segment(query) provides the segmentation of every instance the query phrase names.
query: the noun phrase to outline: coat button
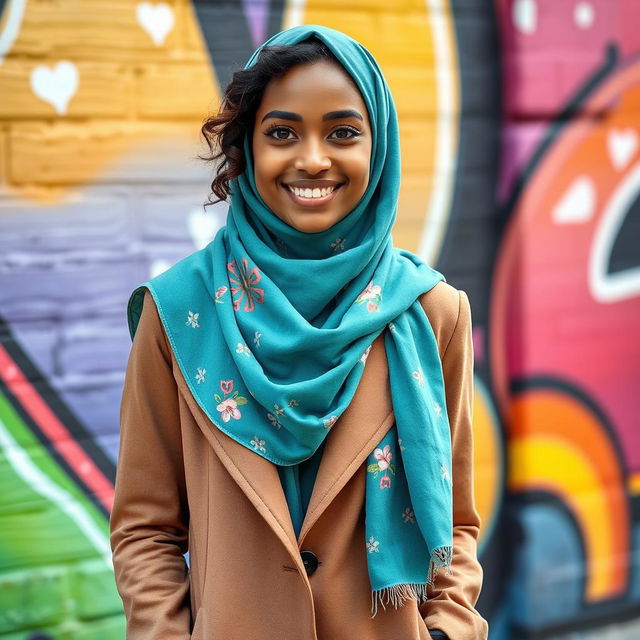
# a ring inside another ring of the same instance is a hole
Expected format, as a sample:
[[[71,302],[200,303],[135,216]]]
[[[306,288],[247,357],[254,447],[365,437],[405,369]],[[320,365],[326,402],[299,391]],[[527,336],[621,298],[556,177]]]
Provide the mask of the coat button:
[[[306,550],[301,551],[301,556],[307,575],[313,574],[316,569],[318,565],[318,560],[316,555],[312,551]]]

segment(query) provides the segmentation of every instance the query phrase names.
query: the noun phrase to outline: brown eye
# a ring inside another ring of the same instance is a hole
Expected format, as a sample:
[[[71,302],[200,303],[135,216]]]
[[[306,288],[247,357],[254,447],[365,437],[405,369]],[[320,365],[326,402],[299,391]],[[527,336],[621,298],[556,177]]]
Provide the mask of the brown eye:
[[[355,137],[361,134],[356,128],[343,126],[338,128],[333,131],[330,137],[341,140],[347,140]]]
[[[266,131],[265,134],[269,137],[271,137],[277,140],[290,140],[294,138],[289,137],[289,133],[293,135],[293,131],[287,127],[279,126],[274,126]]]

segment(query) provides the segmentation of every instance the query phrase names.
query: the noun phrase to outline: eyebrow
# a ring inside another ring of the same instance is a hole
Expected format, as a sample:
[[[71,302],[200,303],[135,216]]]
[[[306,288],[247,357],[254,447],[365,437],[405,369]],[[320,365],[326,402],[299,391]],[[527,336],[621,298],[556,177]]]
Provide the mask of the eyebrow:
[[[323,121],[347,118],[352,117],[357,119],[363,121],[362,115],[356,110],[347,109],[329,112],[323,115]],[[270,118],[279,119],[284,119],[298,122],[302,122],[302,116],[294,112],[274,110],[269,112],[262,118],[261,123]]]

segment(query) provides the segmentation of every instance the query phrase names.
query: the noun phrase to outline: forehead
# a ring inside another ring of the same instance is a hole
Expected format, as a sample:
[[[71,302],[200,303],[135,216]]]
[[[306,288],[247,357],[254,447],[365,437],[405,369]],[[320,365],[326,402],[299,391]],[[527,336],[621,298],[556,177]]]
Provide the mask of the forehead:
[[[314,114],[338,109],[355,108],[367,117],[366,107],[358,88],[345,70],[335,63],[323,60],[315,63],[296,66],[281,77],[271,80],[265,89],[258,113],[262,113],[276,108],[294,111],[304,116],[306,113],[310,118]]]

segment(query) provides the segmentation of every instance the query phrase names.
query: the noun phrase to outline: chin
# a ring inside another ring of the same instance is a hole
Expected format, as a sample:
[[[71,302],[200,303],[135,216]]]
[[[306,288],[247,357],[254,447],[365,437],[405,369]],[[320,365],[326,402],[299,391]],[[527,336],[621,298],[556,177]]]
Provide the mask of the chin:
[[[305,233],[317,233],[325,231],[333,225],[333,223],[329,224],[307,223],[301,223],[293,225],[296,230]]]

